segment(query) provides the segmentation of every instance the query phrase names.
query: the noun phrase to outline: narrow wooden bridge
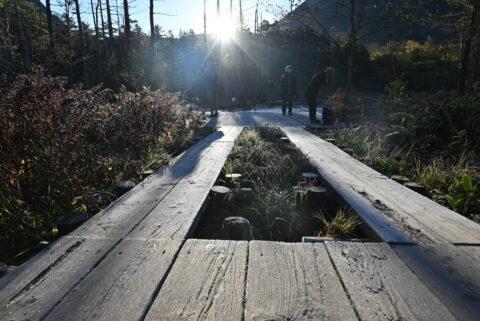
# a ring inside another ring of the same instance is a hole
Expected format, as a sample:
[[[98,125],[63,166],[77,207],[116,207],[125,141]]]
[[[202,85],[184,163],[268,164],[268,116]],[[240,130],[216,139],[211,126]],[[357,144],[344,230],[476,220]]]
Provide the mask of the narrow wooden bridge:
[[[241,113],[223,113],[210,124],[220,129],[177,157],[171,165],[152,175],[73,232],[53,243],[14,272],[0,280],[0,321],[19,320],[148,320],[407,320],[480,320],[480,226],[387,178],[352,158],[331,144],[305,131],[306,115],[286,116],[245,112]],[[368,226],[375,242],[367,243],[337,242],[309,243],[285,243],[258,241],[199,240],[191,238],[205,206],[208,194],[244,126],[279,126],[291,141],[307,156],[327,184],[359,214]]]

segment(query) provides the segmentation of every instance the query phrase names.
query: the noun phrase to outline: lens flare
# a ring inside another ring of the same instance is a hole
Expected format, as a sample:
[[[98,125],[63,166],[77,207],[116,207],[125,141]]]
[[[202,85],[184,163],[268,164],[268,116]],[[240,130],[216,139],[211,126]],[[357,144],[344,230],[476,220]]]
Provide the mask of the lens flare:
[[[234,38],[236,31],[234,23],[227,17],[223,16],[219,16],[214,22],[213,29],[213,31],[219,41],[228,41]]]

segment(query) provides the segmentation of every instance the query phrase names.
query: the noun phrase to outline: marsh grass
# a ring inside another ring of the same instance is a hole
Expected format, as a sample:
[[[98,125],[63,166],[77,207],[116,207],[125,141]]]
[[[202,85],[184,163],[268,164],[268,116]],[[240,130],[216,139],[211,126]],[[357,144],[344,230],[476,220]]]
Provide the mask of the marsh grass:
[[[360,219],[359,219],[357,214],[351,209],[344,206],[344,207],[339,208],[335,216],[332,220],[328,220],[321,212],[314,213],[314,217],[320,221],[322,225],[322,229],[318,232],[316,234],[317,237],[323,237],[346,236],[355,236],[356,234],[357,228],[361,223]]]
[[[306,182],[302,176],[303,172],[316,172],[305,157],[289,143],[279,139],[284,135],[279,129],[271,128],[246,128],[238,138],[231,153],[239,156],[232,159],[228,159],[216,184],[233,188],[242,187],[252,188],[255,195],[254,201],[248,202],[238,201],[233,197],[227,197],[220,208],[209,206],[196,232],[196,237],[207,238],[223,238],[220,232],[223,219],[229,216],[241,216],[246,218],[252,223],[254,239],[293,242],[301,241],[302,236],[314,235],[316,222],[312,217],[307,206],[307,198],[303,199],[301,206],[297,206],[295,200],[294,186],[302,186],[306,188],[319,182]],[[236,183],[224,178],[226,174],[238,173],[242,175]]]
[[[387,143],[384,134],[376,128],[364,127],[359,127],[355,129],[345,129],[314,132],[324,138],[331,137],[335,138],[336,144],[354,149],[354,157],[388,177],[395,175],[403,175],[409,177],[411,181],[415,181],[425,186],[430,197],[435,201],[467,217],[471,218],[480,212],[480,191],[477,187],[480,181],[480,171],[476,165],[478,161],[475,153],[467,149],[468,144],[464,144],[464,149],[460,154],[446,150],[433,152],[423,148],[421,142],[413,141],[407,141],[402,144],[393,146]]]

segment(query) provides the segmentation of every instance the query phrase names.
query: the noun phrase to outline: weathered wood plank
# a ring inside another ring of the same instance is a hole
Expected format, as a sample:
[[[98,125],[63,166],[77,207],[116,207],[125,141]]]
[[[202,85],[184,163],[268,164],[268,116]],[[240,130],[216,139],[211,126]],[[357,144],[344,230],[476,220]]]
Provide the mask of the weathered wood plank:
[[[475,245],[477,246],[457,246],[457,248],[461,250],[474,259],[480,264],[480,245]]]
[[[213,240],[188,240],[178,256],[173,267],[146,317],[146,321],[163,320],[169,321],[180,320],[204,320],[233,321],[242,320],[247,256],[248,243],[244,242]]]
[[[334,265],[342,280],[348,294],[356,309],[361,320],[455,320],[455,318],[395,254],[386,243],[327,242],[326,246]]]
[[[324,245],[319,243],[315,244],[298,243],[294,244],[255,241],[250,242],[245,313],[245,320],[358,320],[335,272]]]
[[[391,247],[406,264],[429,289],[451,312],[458,320],[477,320],[480,313],[480,266],[477,261],[467,255],[459,248],[451,245],[417,246],[411,246],[391,245]]]
[[[391,180],[351,157],[333,145],[324,141],[314,135],[297,128],[285,128],[284,130],[294,144],[311,157],[311,161],[323,175],[327,171],[328,181],[334,181],[345,189],[345,193],[358,199],[354,202],[361,202],[366,206],[375,207],[379,212],[392,219],[416,240],[423,243],[447,244],[452,243],[471,243],[478,244],[480,240],[480,226],[423,196],[418,194]],[[391,243],[396,241],[383,238]],[[334,172],[334,174],[328,175],[328,172]],[[378,225],[373,229],[378,230]]]
[[[130,237],[135,238],[154,238],[158,239],[175,238],[185,238],[192,233],[201,216],[209,192],[221,171],[228,155],[233,146],[233,142],[224,142],[222,143],[216,143],[207,157],[203,158],[197,167],[179,183],[170,192],[131,233]]]
[[[172,166],[167,167],[163,170],[150,176],[124,196],[118,200],[71,233],[71,236],[110,237],[123,238],[160,203],[171,191],[177,185],[186,181],[190,182],[196,180],[197,168],[210,165],[213,156],[223,155],[239,134],[241,129],[234,127],[223,128],[194,145],[187,150],[176,160]],[[219,152],[220,149],[223,153]]]
[[[193,146],[178,158],[173,165],[169,167],[163,172],[153,174],[144,181],[100,213],[72,233],[73,237],[64,237],[47,250],[25,264],[7,281],[2,283],[4,287],[0,295],[0,306],[6,307],[0,312],[12,318],[18,317],[19,305],[25,306],[24,310],[29,310],[26,315],[31,315],[32,320],[49,310],[89,272],[114,245],[129,234],[132,230],[171,190],[179,181],[183,184],[194,184],[192,179],[200,171],[196,168],[211,163],[210,149],[221,150],[228,154],[226,150],[233,142],[241,130],[233,127],[220,130]],[[183,225],[182,236],[187,233],[188,229],[194,222],[194,218],[188,216],[190,225]],[[206,159],[208,163],[202,163],[202,159]],[[212,177],[212,184],[216,178]],[[222,142],[216,143],[217,139]]]
[[[87,274],[119,240],[113,239],[105,239],[101,238],[91,239],[68,237],[64,237],[43,252],[17,271],[0,293],[0,320],[31,320],[40,320],[66,294]]]
[[[337,164],[335,160],[323,154],[323,150],[319,149],[317,145],[319,138],[300,129],[294,128],[281,128],[293,144],[297,146],[309,159],[312,164],[317,170],[327,184],[341,196],[362,218],[369,227],[383,240],[387,242],[402,243],[414,243],[417,241],[412,237],[394,220],[373,204],[364,194],[363,183],[351,175]]]
[[[422,224],[423,229],[427,229],[452,243],[480,243],[480,225],[476,224],[470,220],[456,213],[424,196],[419,194],[404,186],[393,181],[362,163],[344,153],[336,147],[320,139],[321,148],[324,147],[328,155],[334,156],[337,162],[356,177],[360,179],[371,189],[381,194],[382,200],[386,206],[390,207],[399,212],[407,214]]]
[[[140,320],[153,299],[161,282],[165,278],[167,270],[173,263],[174,258],[182,243],[182,240],[137,240],[129,239],[123,241],[88,275],[52,310],[44,320],[72,321],[79,320],[102,320],[106,321],[129,320]]]

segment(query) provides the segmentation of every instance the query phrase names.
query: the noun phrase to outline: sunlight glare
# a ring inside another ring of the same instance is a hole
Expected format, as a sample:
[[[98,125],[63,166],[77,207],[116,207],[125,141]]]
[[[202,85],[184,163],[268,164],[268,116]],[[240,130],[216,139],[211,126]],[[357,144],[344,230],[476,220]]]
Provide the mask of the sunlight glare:
[[[213,30],[215,34],[220,41],[226,41],[231,40],[234,36],[236,31],[235,28],[233,21],[231,21],[228,17],[224,16],[219,16],[216,20],[213,27]]]

